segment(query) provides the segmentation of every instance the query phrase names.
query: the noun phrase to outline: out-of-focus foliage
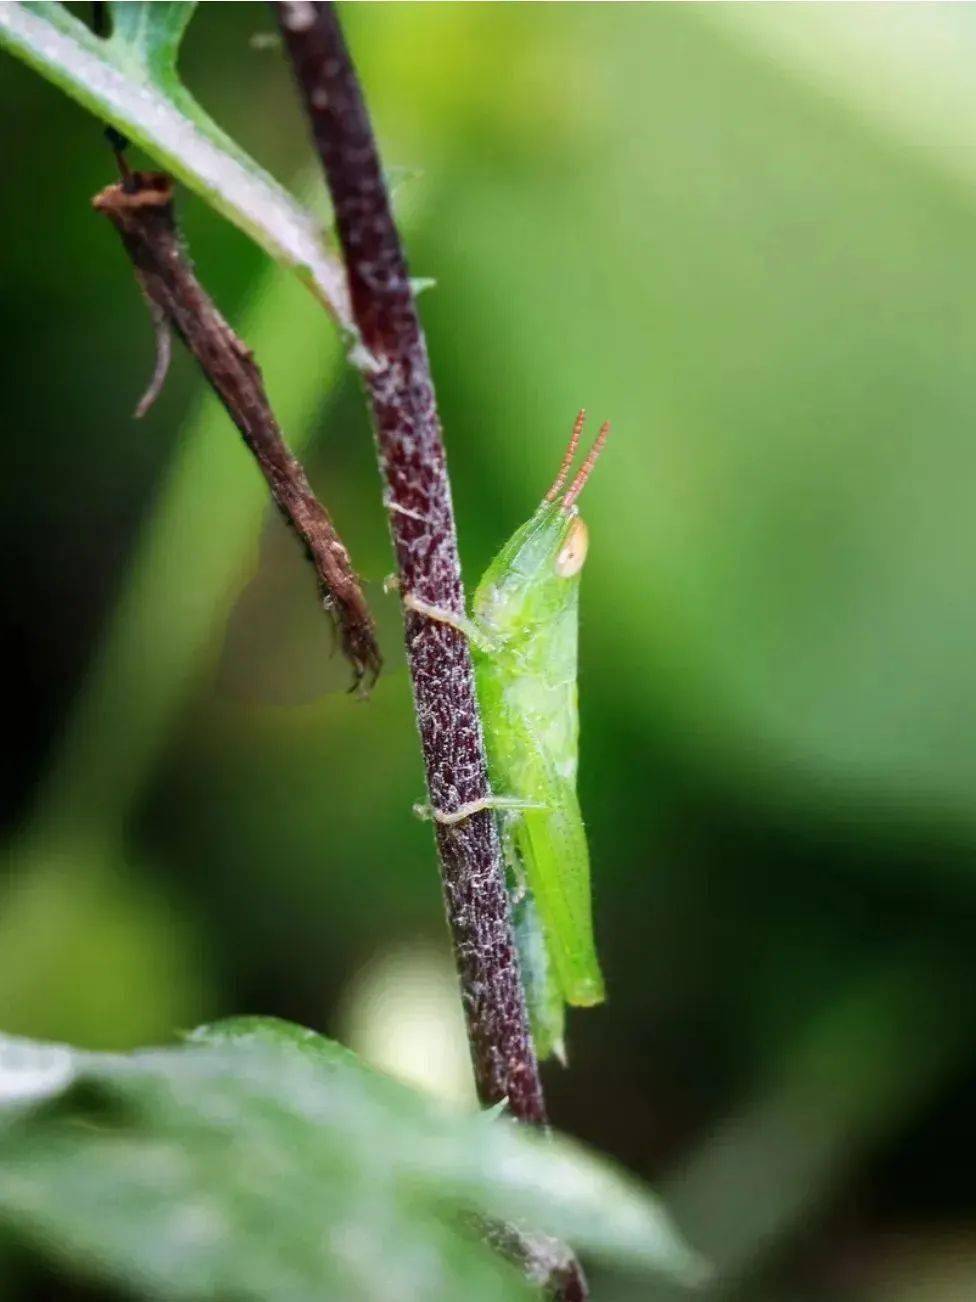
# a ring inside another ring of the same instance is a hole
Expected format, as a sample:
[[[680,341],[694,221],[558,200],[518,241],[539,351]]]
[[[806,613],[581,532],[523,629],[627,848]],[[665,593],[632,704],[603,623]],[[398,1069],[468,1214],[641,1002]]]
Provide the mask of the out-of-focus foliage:
[[[421,301],[438,386],[469,582],[541,493],[578,405],[616,429],[584,507],[593,537],[583,585],[581,796],[592,839],[598,930],[611,999],[570,1023],[570,1071],[546,1078],[556,1120],[665,1185],[689,1237],[724,1267],[723,1298],[875,1302],[892,1277],[914,1302],[941,1302],[948,1280],[963,1278],[971,1195],[957,1168],[970,1113],[976,937],[971,551],[973,270],[976,17],[968,6],[445,6],[349,6],[343,11],[389,164],[423,169],[398,199],[415,271],[439,282]],[[252,1008],[332,1029],[362,967],[388,951],[445,944],[429,832],[409,818],[422,784],[405,675],[391,671],[363,709],[336,692],[297,706],[281,682],[313,683],[329,643],[295,612],[313,584],[269,517],[258,586],[267,597],[255,638],[223,644],[229,611],[250,573],[249,526],[235,513],[238,547],[221,552],[222,515],[183,514],[170,465],[201,458],[180,492],[213,485],[221,514],[258,486],[209,398],[207,443],[187,415],[200,385],[182,358],[157,410],[138,428],[128,418],[152,353],[148,325],[117,248],[86,207],[113,169],[92,120],[23,67],[3,61],[0,106],[31,129],[4,134],[4,280],[2,331],[8,465],[0,488],[8,586],[5,631],[23,716],[10,723],[9,811],[18,828],[0,901],[0,927],[36,873],[65,937],[54,947],[20,940],[16,965],[0,967],[5,1026],[100,1046],[168,1036],[172,1023]],[[331,328],[310,299],[230,227],[187,199],[186,228],[202,278],[256,349],[292,442],[310,438],[311,472],[368,577],[391,568],[366,422],[357,388],[316,357]],[[187,82],[217,121],[279,177],[308,162],[307,138],[279,52],[248,43],[271,25],[260,5],[202,5],[182,57]],[[91,953],[93,876],[145,943]],[[279,304],[268,331],[239,310],[261,279]],[[648,1298],[648,1287],[597,1277],[605,1299]]]
[[[530,1222],[611,1258],[694,1281],[702,1271],[651,1197],[632,1180],[568,1142],[519,1128],[497,1117],[449,1113],[398,1083],[364,1069],[346,1049],[290,1023],[244,1017],[197,1029],[182,1047],[106,1056],[9,1037],[0,1042],[0,1219],[43,1244],[49,1253],[159,1297],[313,1298],[414,1299],[420,1302],[530,1298],[533,1291],[482,1242],[461,1211]]]
[[[97,36],[63,4],[12,0],[0,10],[0,44],[67,92],[128,140],[146,147],[173,175],[205,196],[214,207],[247,232],[283,264],[293,266],[344,324],[349,323],[342,268],[334,252],[322,245],[319,223],[213,121],[182,83],[177,67],[181,43],[197,0],[109,0],[93,12],[108,16],[107,33]]]

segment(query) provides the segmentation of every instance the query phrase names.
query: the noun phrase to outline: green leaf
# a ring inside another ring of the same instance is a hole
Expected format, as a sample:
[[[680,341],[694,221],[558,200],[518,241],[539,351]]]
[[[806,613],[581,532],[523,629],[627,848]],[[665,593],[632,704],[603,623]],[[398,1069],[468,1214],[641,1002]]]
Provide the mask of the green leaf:
[[[306,210],[215,124],[177,77],[177,51],[195,6],[177,3],[116,3],[111,6],[114,29],[109,39],[100,39],[59,3],[12,0],[0,7],[0,43],[106,122],[112,124],[151,154],[159,163],[247,233],[275,259],[299,273],[343,327],[353,332],[342,264],[324,245],[321,220]]]
[[[155,0],[150,5],[139,0],[116,0],[108,5],[112,19],[111,43],[121,59],[129,57],[143,68],[150,70],[160,84],[170,80],[173,90],[179,85],[176,72],[177,55],[183,36],[196,7],[196,0]]]
[[[181,1046],[109,1056],[15,1039],[0,1039],[0,1223],[83,1270],[172,1298],[196,1297],[378,1299],[391,1296],[429,1300],[526,1298],[533,1294],[513,1269],[480,1241],[466,1212],[505,1220],[558,1236],[611,1261],[668,1273],[688,1282],[702,1277],[701,1264],[679,1239],[653,1196],[634,1180],[573,1143],[522,1130],[504,1119],[454,1114],[394,1081],[362,1067],[349,1051],[304,1029],[268,1019],[240,1018],[195,1030]]]

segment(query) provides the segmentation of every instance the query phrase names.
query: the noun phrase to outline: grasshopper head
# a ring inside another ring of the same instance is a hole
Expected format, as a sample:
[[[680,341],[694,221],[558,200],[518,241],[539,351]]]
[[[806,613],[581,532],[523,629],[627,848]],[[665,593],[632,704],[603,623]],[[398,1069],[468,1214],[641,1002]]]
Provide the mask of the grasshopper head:
[[[475,615],[503,637],[514,636],[523,631],[528,637],[541,627],[555,624],[563,614],[575,617],[579,578],[587,555],[588,530],[575,505],[610,432],[609,422],[603,425],[568,490],[562,492],[577,449],[586,413],[580,411],[557,478],[533,516],[513,534],[488,568],[476,592],[474,602]]]

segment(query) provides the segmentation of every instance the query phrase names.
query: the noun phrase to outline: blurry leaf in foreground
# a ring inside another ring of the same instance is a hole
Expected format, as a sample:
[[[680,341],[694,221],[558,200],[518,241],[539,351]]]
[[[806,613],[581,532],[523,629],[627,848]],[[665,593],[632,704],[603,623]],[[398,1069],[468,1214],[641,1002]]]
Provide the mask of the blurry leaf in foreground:
[[[349,1051],[302,1028],[268,1019],[240,1018],[195,1031],[184,1045],[110,1057],[14,1039],[0,1040],[0,1221],[57,1258],[166,1297],[224,1296],[287,1299],[500,1299],[532,1296],[515,1271],[479,1242],[460,1210],[526,1221],[609,1260],[694,1281],[703,1273],[699,1261],[681,1242],[654,1197],[628,1176],[564,1139],[550,1140],[497,1119],[447,1112],[402,1085],[362,1067]]]

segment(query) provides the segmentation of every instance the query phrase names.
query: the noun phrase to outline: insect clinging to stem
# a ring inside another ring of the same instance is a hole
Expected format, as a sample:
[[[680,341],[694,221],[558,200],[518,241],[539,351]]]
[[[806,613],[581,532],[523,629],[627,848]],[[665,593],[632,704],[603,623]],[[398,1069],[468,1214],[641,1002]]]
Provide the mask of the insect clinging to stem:
[[[580,411],[555,481],[532,516],[512,536],[489,565],[474,594],[471,619],[459,618],[405,594],[404,603],[418,613],[458,626],[471,640],[493,796],[451,812],[426,811],[441,823],[455,823],[484,807],[498,809],[523,978],[535,1045],[540,1058],[553,1053],[564,1061],[564,1005],[591,1006],[604,1000],[604,986],[594,943],[588,846],[576,789],[578,754],[577,673],[579,582],[587,551],[588,531],[576,504],[610,433],[605,422],[567,489],[586,414]]]

